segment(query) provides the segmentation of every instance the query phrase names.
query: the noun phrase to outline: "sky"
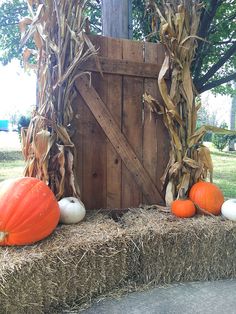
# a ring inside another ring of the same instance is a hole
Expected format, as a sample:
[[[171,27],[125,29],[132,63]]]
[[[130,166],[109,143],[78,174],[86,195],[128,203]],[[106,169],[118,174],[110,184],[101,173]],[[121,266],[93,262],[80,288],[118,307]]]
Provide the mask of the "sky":
[[[12,114],[17,113],[17,115],[29,115],[32,111],[34,107],[35,103],[36,87],[36,77],[33,73],[30,75],[24,71],[20,64],[18,60],[13,60],[10,65],[4,66],[0,65],[0,119],[8,119]],[[216,117],[220,126],[221,122],[226,122],[229,127],[230,116],[231,98],[228,96],[221,96],[219,95],[215,96],[208,92],[202,93],[202,105],[207,104],[210,112],[216,112]]]
[[[32,110],[35,104],[36,86],[36,76],[32,73],[31,75],[25,72],[23,68],[22,69],[18,60],[13,60],[9,65],[3,67],[0,63],[0,119],[7,119],[12,114],[17,113],[21,115],[25,115],[29,114]]]
[[[214,96],[211,92],[207,91],[208,92],[204,92],[201,96],[202,105],[207,107],[209,111],[209,113],[211,113],[215,112],[217,121],[219,127],[222,123],[226,123],[229,127],[230,125],[230,111],[232,102],[232,98],[229,96],[224,96],[220,95]]]

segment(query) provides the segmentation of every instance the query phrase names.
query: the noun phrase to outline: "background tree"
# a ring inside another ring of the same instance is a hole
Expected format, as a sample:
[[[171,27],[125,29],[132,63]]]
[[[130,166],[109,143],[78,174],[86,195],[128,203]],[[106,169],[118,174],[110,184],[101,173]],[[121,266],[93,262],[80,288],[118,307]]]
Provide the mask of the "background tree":
[[[21,18],[28,15],[28,7],[25,1],[21,0],[14,0],[10,1],[3,1],[0,7],[0,63],[6,64],[14,58],[18,58],[18,59],[22,60],[22,48],[20,48],[20,41],[19,22]]]
[[[230,115],[230,128],[231,130],[235,130],[236,128],[236,95],[233,95],[231,106]],[[235,149],[235,138],[231,138],[229,142],[229,149],[230,151],[234,151]],[[234,82],[234,88],[236,91],[236,82]]]
[[[195,57],[191,70],[195,85],[199,93],[201,93],[207,90],[214,89],[217,93],[234,95],[235,90],[231,83],[236,77],[236,0],[204,0],[205,5],[202,10],[199,30],[197,35],[204,40],[198,40],[198,46],[196,50]],[[26,2],[23,0],[5,0],[0,7],[0,61],[5,64],[12,60],[14,57],[22,59],[21,55],[22,51],[19,44],[20,36],[18,29],[18,24],[21,18],[28,15]],[[134,39],[159,40],[157,33],[152,34],[153,30],[157,29],[160,21],[153,18],[152,12],[146,12],[148,0],[132,0],[133,36]],[[86,14],[88,15],[93,33],[101,34],[102,25],[101,16],[101,0],[91,0],[87,2]],[[153,1],[161,6],[161,0]]]

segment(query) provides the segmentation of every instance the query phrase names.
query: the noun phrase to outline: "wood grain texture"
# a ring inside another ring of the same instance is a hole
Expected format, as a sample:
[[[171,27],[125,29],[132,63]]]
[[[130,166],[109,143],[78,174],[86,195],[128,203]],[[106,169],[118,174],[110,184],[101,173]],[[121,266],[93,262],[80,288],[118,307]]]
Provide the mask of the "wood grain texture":
[[[136,181],[138,190],[140,188],[143,192],[147,200],[150,202],[160,197],[160,194],[155,185],[137,157],[135,153],[132,148],[127,141],[124,135],[120,132],[120,128],[116,124],[112,116],[106,106],[101,99],[94,88],[90,84],[86,77],[81,77],[77,79],[76,84],[78,90],[80,94],[83,98],[93,114],[96,118],[99,123],[110,141],[115,149],[122,159],[127,168],[132,174]]]
[[[156,182],[156,178],[158,165],[157,146],[157,125],[156,117],[151,111],[147,104],[145,102],[144,107],[144,114],[143,137],[143,164],[145,168],[148,172],[153,181]],[[158,55],[158,51],[152,43],[147,42],[145,45],[144,55],[145,63],[150,62],[157,63]],[[154,79],[146,78],[144,82],[144,92],[147,92],[155,98],[157,97],[157,86],[158,82]],[[142,202],[146,203],[145,197]],[[160,200],[157,201],[160,202]]]
[[[131,38],[132,34],[131,29],[132,29],[131,12],[131,6],[132,0],[103,0],[102,3],[102,32],[104,36],[110,36],[116,38]]]
[[[92,70],[91,79],[92,86],[89,85],[88,77],[79,78],[76,82],[76,87],[81,93],[76,101],[76,114],[73,120],[76,130],[73,138],[77,151],[77,171],[83,201],[88,209],[137,207],[140,203],[157,204],[163,204],[163,193],[160,179],[169,160],[169,137],[160,115],[152,115],[148,107],[144,105],[142,98],[145,90],[161,102],[163,102],[159,91],[155,72],[159,73],[165,54],[164,47],[160,44],[143,43],[100,36],[89,35],[91,40],[98,49],[102,67],[104,71],[103,76],[98,71],[94,62],[85,64],[83,70]],[[151,71],[146,77],[145,71]]]
[[[106,142],[106,137],[104,133],[88,106],[86,106],[83,111],[83,118],[86,123],[84,124],[83,151],[83,197],[86,207],[89,209],[101,208],[106,207],[107,184],[106,175],[107,165]],[[107,100],[107,77],[102,77],[98,72],[92,76],[92,84],[97,91],[104,102]],[[95,48],[99,49],[99,55],[107,56],[107,37],[93,37],[93,43]]]
[[[122,160],[109,141],[107,144],[107,208],[121,208],[121,169]],[[106,105],[113,118],[117,125],[121,131],[122,103],[122,75],[107,75],[108,87],[107,85],[108,92]],[[108,57],[114,60],[122,58],[122,47],[123,45],[122,40],[116,39],[110,39],[108,42]]]
[[[123,79],[123,103],[122,126],[122,131],[134,151],[141,162],[142,162],[142,120],[143,104],[142,100],[143,94],[143,85],[144,81],[143,78],[135,77],[129,77],[125,76]],[[138,187],[129,170],[125,165],[122,169],[122,207],[139,206],[142,202],[142,194]],[[143,44],[139,42],[131,42],[127,40],[123,40],[123,59],[128,61],[143,62]]]
[[[116,74],[130,76],[138,77],[151,78],[157,79],[160,71],[160,67],[157,63],[151,62],[137,62],[130,60],[115,59],[115,54],[113,58],[110,54],[108,58],[104,57],[99,57],[99,61],[101,66],[102,73]],[[98,72],[99,70],[96,65],[96,62],[94,58],[90,58],[83,63],[79,66],[79,70],[84,70],[94,72]],[[169,78],[169,74],[168,71],[164,78]],[[150,45],[155,49],[156,53],[158,50],[153,46],[157,44]],[[112,42],[111,38],[108,42]]]

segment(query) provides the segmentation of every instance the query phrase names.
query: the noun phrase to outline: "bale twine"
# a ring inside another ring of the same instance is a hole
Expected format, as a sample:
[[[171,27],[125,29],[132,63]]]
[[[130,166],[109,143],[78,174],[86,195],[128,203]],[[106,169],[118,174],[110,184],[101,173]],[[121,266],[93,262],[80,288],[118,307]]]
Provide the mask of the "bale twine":
[[[132,209],[116,222],[106,215],[92,214],[81,224],[68,226],[59,226],[50,237],[32,246],[0,248],[0,313],[18,314],[23,313],[60,313],[74,304],[79,305],[101,295],[107,294],[114,289],[123,289],[128,286],[138,287],[147,284],[156,285],[166,283],[202,280],[211,280],[236,277],[236,224],[218,217],[197,216],[190,219],[178,219],[167,213],[160,212],[156,209]]]

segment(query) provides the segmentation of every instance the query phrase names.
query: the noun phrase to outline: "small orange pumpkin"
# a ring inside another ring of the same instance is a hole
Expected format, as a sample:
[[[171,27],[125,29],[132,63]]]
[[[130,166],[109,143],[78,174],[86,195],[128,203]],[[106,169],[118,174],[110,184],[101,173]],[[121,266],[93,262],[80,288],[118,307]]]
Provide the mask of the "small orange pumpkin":
[[[44,238],[51,234],[57,225],[59,220],[60,214],[58,203],[53,193],[47,185],[41,181],[35,178],[24,177],[23,178],[8,180],[1,182],[0,187],[0,245],[22,245],[31,244]]]
[[[220,215],[221,207],[224,201],[224,197],[223,194],[219,188],[214,184],[209,182],[205,182],[201,181],[193,185],[189,193],[189,197],[193,202],[195,204],[199,207],[200,213],[202,208],[202,213],[208,213],[216,215]]]
[[[196,209],[192,201],[188,199],[180,199],[172,202],[171,207],[171,212],[176,216],[182,218],[189,218],[195,215],[196,211]]]

